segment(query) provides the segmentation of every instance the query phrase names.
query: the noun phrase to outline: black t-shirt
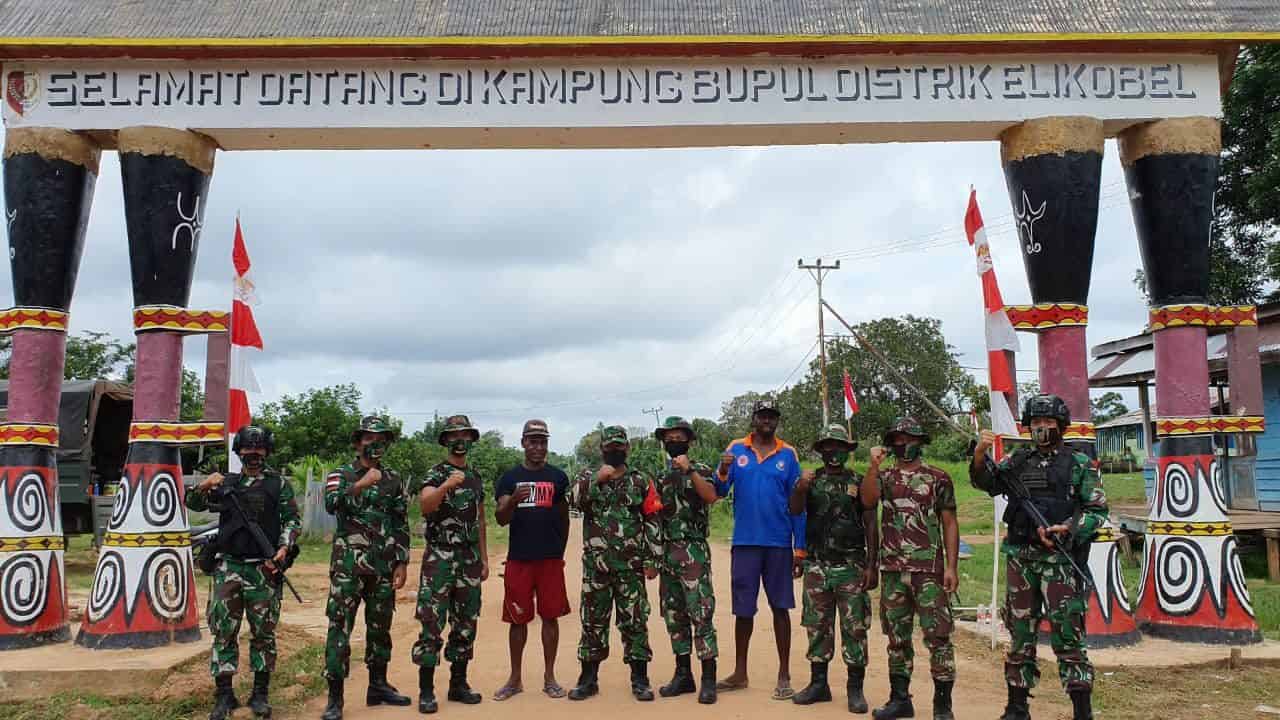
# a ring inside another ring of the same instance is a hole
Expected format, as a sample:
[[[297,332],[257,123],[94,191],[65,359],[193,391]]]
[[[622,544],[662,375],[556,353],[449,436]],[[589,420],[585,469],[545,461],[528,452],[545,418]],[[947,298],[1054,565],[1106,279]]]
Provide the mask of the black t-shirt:
[[[525,561],[563,558],[568,538],[561,534],[561,510],[558,506],[567,502],[568,478],[562,470],[549,464],[538,470],[531,470],[519,464],[504,474],[495,486],[495,499],[514,494],[519,484],[531,484],[531,495],[516,507],[510,526],[508,549],[508,560]]]

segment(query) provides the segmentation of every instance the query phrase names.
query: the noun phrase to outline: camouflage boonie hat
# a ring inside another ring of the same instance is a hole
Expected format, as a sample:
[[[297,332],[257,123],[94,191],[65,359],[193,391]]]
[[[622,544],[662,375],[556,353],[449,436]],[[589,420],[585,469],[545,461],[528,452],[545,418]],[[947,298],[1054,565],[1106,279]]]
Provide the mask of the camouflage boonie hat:
[[[834,442],[842,445],[845,450],[851,451],[857,448],[858,444],[856,441],[850,441],[846,428],[838,424],[831,424],[819,436],[812,446],[812,450],[817,451],[824,442]]]
[[[446,434],[456,431],[467,431],[473,442],[478,441],[481,435],[478,429],[472,426],[471,422],[466,415],[459,414],[450,416],[446,419],[445,424],[438,434],[437,440],[439,444],[443,446],[447,444],[444,438]]]
[[[618,443],[628,445],[629,442],[625,428],[614,425],[604,427],[601,431],[601,446],[613,443]]]
[[[907,416],[903,416],[896,419],[890,429],[885,432],[882,438],[883,444],[887,445],[891,444],[891,436],[895,434],[899,433],[920,438],[923,445],[930,443],[930,437],[919,423],[914,418]]]
[[[361,436],[365,433],[385,433],[388,437],[389,441],[395,441],[397,437],[397,432],[385,417],[374,415],[369,415],[362,418],[358,428],[352,431],[351,438],[353,443],[359,442]]]
[[[775,401],[770,399],[762,399],[755,402],[753,409],[753,416],[762,412],[775,414],[781,418],[781,413]]]
[[[663,424],[654,431],[654,436],[658,441],[662,441],[665,432],[671,430],[685,430],[689,435],[691,441],[696,439],[696,435],[690,423],[682,417],[676,416],[669,416],[664,420]]]
[[[549,437],[549,430],[546,422],[539,419],[530,419],[524,425],[522,431],[522,437]]]

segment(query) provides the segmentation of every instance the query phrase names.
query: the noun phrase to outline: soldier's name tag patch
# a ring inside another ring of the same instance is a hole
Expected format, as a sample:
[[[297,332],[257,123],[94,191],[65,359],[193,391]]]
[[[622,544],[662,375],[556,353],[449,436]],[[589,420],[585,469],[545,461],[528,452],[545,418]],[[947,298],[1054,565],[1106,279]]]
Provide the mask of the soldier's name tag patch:
[[[776,463],[776,468],[780,471],[785,470],[785,462],[782,460],[778,460]]]
[[[739,455],[737,461],[737,465],[740,467],[746,467],[749,461],[746,455]]]

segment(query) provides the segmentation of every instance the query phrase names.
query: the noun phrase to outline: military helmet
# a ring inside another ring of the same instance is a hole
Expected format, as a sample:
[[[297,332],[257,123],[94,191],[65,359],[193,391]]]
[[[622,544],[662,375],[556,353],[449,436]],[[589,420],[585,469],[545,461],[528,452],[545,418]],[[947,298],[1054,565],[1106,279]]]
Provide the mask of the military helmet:
[[[816,453],[822,444],[828,442],[834,442],[841,445],[844,450],[851,451],[857,448],[858,442],[850,440],[846,428],[842,425],[834,423],[827,426],[811,447]]]
[[[661,442],[666,431],[673,430],[683,430],[687,432],[691,441],[696,440],[696,435],[690,423],[682,417],[676,416],[669,416],[664,421],[662,425],[655,429],[654,434],[655,439]]]
[[[1024,406],[1021,422],[1024,428],[1030,428],[1031,420],[1038,417],[1050,417],[1057,421],[1060,431],[1065,431],[1070,422],[1070,412],[1066,403],[1058,395],[1042,393],[1028,399]]]
[[[395,429],[385,417],[374,415],[363,416],[358,427],[358,428],[352,431],[351,438],[353,443],[358,443],[361,437],[365,433],[382,433],[387,435],[389,440],[393,442],[397,439],[397,433]]]
[[[882,441],[884,445],[890,445],[892,435],[899,433],[919,438],[922,444],[928,444],[931,440],[929,435],[925,431],[918,421],[909,416],[901,416],[895,420],[893,424],[882,436]]]
[[[611,443],[620,443],[626,445],[630,445],[625,428],[615,425],[603,427],[600,433],[600,443],[602,447]]]
[[[458,431],[467,431],[471,438],[472,442],[478,441],[481,434],[479,430],[472,425],[467,415],[460,414],[451,416],[447,418],[443,427],[438,434],[437,440],[440,445],[447,445],[445,439],[445,435],[451,432]]]
[[[274,449],[274,438],[271,430],[252,425],[245,425],[238,430],[232,440],[232,451],[237,454],[246,449],[264,449],[269,455]]]

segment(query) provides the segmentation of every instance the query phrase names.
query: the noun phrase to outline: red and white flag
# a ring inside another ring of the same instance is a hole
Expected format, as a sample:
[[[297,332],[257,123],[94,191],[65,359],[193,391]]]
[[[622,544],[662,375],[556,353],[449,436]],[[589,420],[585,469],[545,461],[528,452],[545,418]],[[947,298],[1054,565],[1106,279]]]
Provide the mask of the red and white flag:
[[[855,414],[859,412],[859,407],[853,391],[850,375],[849,377],[847,370],[843,372],[843,385],[845,400],[845,413],[846,419],[849,419]]]
[[[230,438],[242,427],[251,423],[251,415],[248,402],[247,392],[259,393],[260,389],[252,369],[251,356],[263,349],[263,341],[255,321],[252,309],[258,302],[250,272],[251,266],[238,217],[236,223],[232,258],[235,271],[234,293],[232,304],[228,418],[226,428]],[[231,453],[228,458],[229,471],[239,471],[239,457]]]
[[[968,242],[974,247],[977,261],[977,271],[981,279],[985,314],[985,330],[991,397],[993,431],[1002,435],[1017,435],[1017,428],[1010,412],[1005,394],[1015,391],[1005,351],[1017,352],[1019,348],[1017,336],[1007,315],[996,277],[990,251],[976,197],[976,190],[971,190],[964,222]]]

